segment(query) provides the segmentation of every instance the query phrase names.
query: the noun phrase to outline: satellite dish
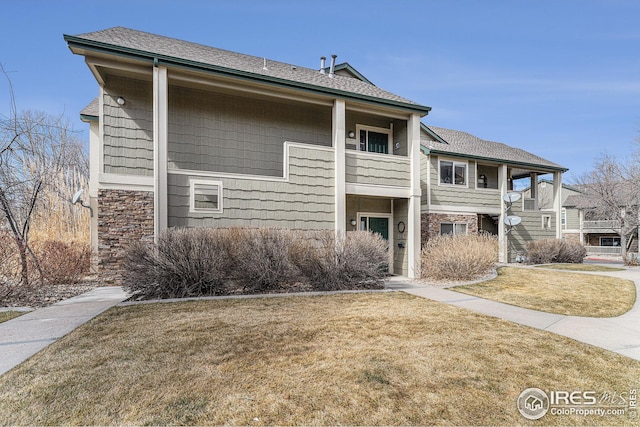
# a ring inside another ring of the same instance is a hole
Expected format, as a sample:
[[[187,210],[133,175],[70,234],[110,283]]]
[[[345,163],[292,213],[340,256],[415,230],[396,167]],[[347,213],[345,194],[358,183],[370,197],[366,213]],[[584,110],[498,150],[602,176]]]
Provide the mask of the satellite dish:
[[[510,216],[505,216],[504,220],[503,220],[505,224],[511,227],[515,226],[521,223],[522,220],[521,217],[512,215],[508,215]]]
[[[512,204],[516,202],[521,199],[521,195],[520,193],[512,192],[513,193],[508,193],[503,196],[503,200],[508,203]]]
[[[75,193],[72,199],[72,204],[74,204],[78,203],[79,200],[83,193],[83,189],[81,189]]]

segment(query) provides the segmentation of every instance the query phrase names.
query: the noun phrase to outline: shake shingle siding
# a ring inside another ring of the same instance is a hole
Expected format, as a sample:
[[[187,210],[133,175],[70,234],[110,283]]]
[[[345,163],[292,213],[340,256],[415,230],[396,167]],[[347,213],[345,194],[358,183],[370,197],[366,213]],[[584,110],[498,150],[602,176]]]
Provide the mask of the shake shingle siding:
[[[104,89],[103,105],[104,113],[104,143],[103,152],[104,172],[116,174],[149,176],[153,175],[153,121],[152,98],[152,86],[150,82],[112,77]],[[116,101],[121,94],[126,94],[126,104],[122,106],[118,105]]]
[[[346,156],[346,182],[350,183],[365,184],[384,185],[400,187],[410,187],[410,163],[408,158],[399,156],[390,156],[374,155],[367,153],[347,151]]]
[[[435,207],[442,206],[452,206],[467,207],[486,208],[492,211],[499,210],[500,206],[500,195],[498,191],[493,191],[475,188],[476,177],[474,161],[467,161],[467,186],[447,185],[443,185],[439,183],[439,159],[448,160],[452,158],[443,158],[436,156],[432,156],[429,163],[430,167],[431,187],[431,205]]]
[[[247,178],[209,177],[169,174],[168,183],[169,227],[180,226],[195,227],[199,226],[222,227],[244,226],[251,227],[281,227],[299,229],[333,229],[335,219],[334,206],[333,151],[329,150],[291,146],[289,150],[290,158],[288,182],[273,180],[262,180]],[[219,214],[189,213],[189,178],[220,181],[223,183],[223,212]]]
[[[515,226],[508,235],[509,245],[509,262],[514,262],[516,256],[520,253],[525,254],[526,244],[529,241],[544,239],[554,239],[556,236],[556,220],[554,212],[534,211],[523,211],[521,203],[515,203],[509,211],[509,215],[516,215],[521,217],[522,221],[519,225]],[[546,215],[551,217],[551,227],[546,229],[543,228],[542,218]]]
[[[281,103],[171,86],[169,93],[169,167],[178,169],[271,176],[283,176],[283,143],[287,141],[326,146],[331,145],[331,110],[327,107]]]

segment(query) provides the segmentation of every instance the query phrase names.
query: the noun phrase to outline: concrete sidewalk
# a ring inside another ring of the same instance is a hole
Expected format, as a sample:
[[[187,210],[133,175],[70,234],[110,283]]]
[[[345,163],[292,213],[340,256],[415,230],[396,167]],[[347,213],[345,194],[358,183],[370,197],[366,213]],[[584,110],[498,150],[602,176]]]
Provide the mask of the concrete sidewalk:
[[[100,287],[86,293],[28,313],[0,324],[0,376],[66,334],[113,306],[125,300],[128,296],[120,287]]]
[[[634,281],[636,285],[636,303],[630,311],[621,316],[610,318],[597,318],[557,315],[518,307],[472,296],[434,286],[424,285],[397,279],[387,282],[387,288],[406,292],[418,296],[468,309],[477,312],[561,335],[615,352],[640,361],[640,270],[635,268],[617,272],[596,272],[584,274],[603,275],[617,277]]]

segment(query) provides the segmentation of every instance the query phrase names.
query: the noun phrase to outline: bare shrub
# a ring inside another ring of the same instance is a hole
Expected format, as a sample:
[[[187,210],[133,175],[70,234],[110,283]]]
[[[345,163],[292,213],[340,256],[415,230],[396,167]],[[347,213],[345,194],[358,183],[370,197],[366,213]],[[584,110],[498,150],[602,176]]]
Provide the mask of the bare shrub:
[[[69,244],[55,240],[52,240],[41,243],[35,244],[34,251],[39,262],[43,277],[45,283],[51,285],[75,284],[81,281],[90,268],[90,247],[86,244]]]
[[[380,235],[364,231],[351,232],[336,239],[334,231],[329,230],[308,234],[307,239],[297,239],[291,250],[291,257],[293,262],[316,290],[335,290],[361,288],[380,288],[381,280],[386,274],[390,260],[386,242]]]
[[[294,234],[291,230],[262,228],[255,229],[243,228],[233,228],[226,231],[231,249],[231,256],[234,261],[234,276],[238,284],[246,290],[261,292],[276,289],[293,280],[297,273],[297,269],[291,261],[289,254],[290,249],[294,240]]]
[[[484,233],[479,234],[457,235],[443,235],[430,238],[422,250],[421,257],[421,278],[426,278],[438,280],[469,280],[486,275],[498,260],[498,244],[497,237]]]
[[[582,263],[586,254],[586,250],[583,245],[577,242],[560,239],[541,239],[527,242],[526,250],[527,252],[527,263],[532,264],[565,263]]]
[[[627,266],[640,266],[640,258],[638,254],[629,252],[624,256],[624,264]]]
[[[158,238],[157,244],[151,244],[136,242],[127,249],[124,263],[123,288],[141,299],[164,298],[176,298],[224,294],[224,288],[231,274],[232,260],[229,249],[228,230],[210,229],[170,229],[163,232]]]

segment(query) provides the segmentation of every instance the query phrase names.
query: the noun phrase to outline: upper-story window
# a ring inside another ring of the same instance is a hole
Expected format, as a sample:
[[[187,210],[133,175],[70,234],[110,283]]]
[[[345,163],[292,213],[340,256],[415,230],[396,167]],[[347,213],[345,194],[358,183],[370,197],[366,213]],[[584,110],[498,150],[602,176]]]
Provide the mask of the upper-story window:
[[[439,160],[439,182],[442,184],[449,184],[454,185],[467,186],[467,162],[462,162],[443,160]]]
[[[358,125],[357,127],[359,142],[359,150],[367,152],[385,154],[389,154],[389,147],[391,139],[392,131],[389,129]]]

